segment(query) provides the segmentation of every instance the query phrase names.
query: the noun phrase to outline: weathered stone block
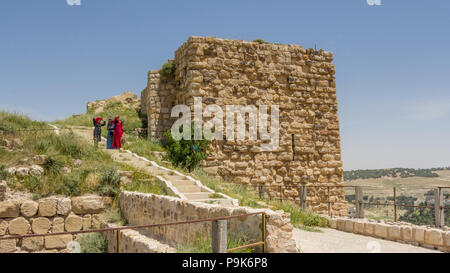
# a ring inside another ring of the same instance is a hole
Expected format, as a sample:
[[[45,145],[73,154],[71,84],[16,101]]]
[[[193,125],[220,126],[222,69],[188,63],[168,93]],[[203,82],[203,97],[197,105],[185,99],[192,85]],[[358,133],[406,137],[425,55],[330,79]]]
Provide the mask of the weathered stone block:
[[[425,239],[425,230],[427,230],[423,227],[415,226],[413,228],[413,235],[414,241],[420,244],[424,243]]]
[[[33,233],[38,234],[47,234],[51,226],[51,223],[48,218],[42,217],[40,217],[38,218],[30,220],[32,221],[32,225],[31,225]]]
[[[391,240],[400,240],[401,238],[401,230],[399,226],[394,225],[390,225],[388,228],[388,239]]]
[[[17,202],[9,201],[2,201],[4,202],[0,202],[0,218],[14,218],[19,216],[20,214],[20,207],[18,203]]]
[[[62,249],[66,248],[68,243],[72,241],[72,235],[57,235],[53,236],[45,236],[44,240],[44,244],[46,249]]]
[[[388,238],[388,231],[389,225],[381,223],[377,223],[375,226],[374,235],[381,238]]]
[[[425,244],[435,246],[443,246],[444,244],[444,239],[442,235],[442,231],[438,229],[427,229],[425,232]]]
[[[38,203],[34,201],[29,200],[24,202],[23,202],[20,207],[20,211],[23,216],[27,217],[31,217],[35,216],[38,210],[39,205]]]
[[[408,226],[402,226],[401,229],[401,237],[403,241],[408,242],[412,241],[413,237],[412,236],[412,227]]]
[[[449,248],[450,248],[450,231],[446,231],[443,235],[446,247]]]
[[[83,230],[87,230],[91,229],[92,223],[92,216],[90,215],[84,215],[83,218],[82,223],[83,221]]]
[[[9,223],[8,225],[8,221],[0,219],[0,236],[2,236],[6,234],[8,227]]]
[[[21,247],[22,250],[31,251],[38,251],[43,249],[44,245],[44,238],[42,237],[31,237],[29,238],[23,238],[22,242]]]
[[[345,219],[337,219],[337,229],[342,231],[346,230],[345,229],[346,222]]]
[[[70,198],[61,198],[58,200],[57,207],[57,213],[58,215],[62,215],[67,216],[71,211],[72,207],[71,202],[72,202]]]
[[[366,222],[365,224],[364,222],[364,234],[370,236],[374,235],[375,233],[375,223],[370,222]]]
[[[52,227],[52,233],[58,233],[66,231],[64,230],[65,222],[64,218],[59,217],[55,217],[53,220]]]
[[[12,235],[24,235],[28,233],[30,228],[30,224],[29,223],[26,219],[22,217],[19,217],[14,219],[9,222],[9,234]]]
[[[65,230],[69,232],[74,231],[79,231],[82,229],[83,223],[82,218],[76,215],[70,215],[66,218],[65,223]]]
[[[328,221],[330,227],[334,229],[337,229],[337,220],[334,218],[329,218]]]
[[[12,240],[1,240],[0,243],[0,253],[12,253],[16,251],[17,244],[15,239],[10,239]]]
[[[359,234],[364,234],[364,227],[365,223],[361,221],[356,221],[354,224],[354,231],[352,232]]]
[[[39,216],[48,217],[55,216],[57,211],[57,205],[58,201],[56,198],[52,197],[48,198],[39,200],[39,209],[38,214]]]
[[[354,226],[355,222],[353,220],[349,219],[348,218],[345,222],[345,227],[344,231],[347,232],[348,232],[352,233],[354,229]]]
[[[110,202],[107,198],[96,196],[83,196],[79,197],[73,197],[72,200],[72,209],[74,213],[79,214],[95,214],[100,213],[104,211],[106,207],[108,202]]]

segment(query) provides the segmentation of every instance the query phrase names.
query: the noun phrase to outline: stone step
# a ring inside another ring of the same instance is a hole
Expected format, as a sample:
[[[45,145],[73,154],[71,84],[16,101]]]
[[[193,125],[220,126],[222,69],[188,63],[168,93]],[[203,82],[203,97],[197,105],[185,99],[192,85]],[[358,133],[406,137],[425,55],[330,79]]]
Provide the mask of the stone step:
[[[186,193],[203,192],[209,192],[196,185],[190,185],[186,186],[182,185],[183,186],[174,186],[182,193]]]
[[[169,178],[169,180],[174,186],[178,188],[178,187],[183,186],[194,186],[198,185],[193,181],[187,180],[170,180]]]
[[[217,204],[227,206],[234,206],[234,205],[231,199],[215,199],[209,198],[211,199],[206,199],[194,200],[196,201],[204,203],[213,204]]]
[[[198,200],[209,199],[209,196],[212,194],[208,192],[196,192],[194,193],[186,193],[184,194],[187,199],[190,200]]]

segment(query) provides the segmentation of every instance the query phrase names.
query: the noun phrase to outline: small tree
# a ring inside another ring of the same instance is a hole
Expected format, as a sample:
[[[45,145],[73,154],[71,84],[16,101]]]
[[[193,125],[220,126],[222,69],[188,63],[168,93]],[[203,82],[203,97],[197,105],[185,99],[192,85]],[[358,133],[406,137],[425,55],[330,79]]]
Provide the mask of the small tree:
[[[206,150],[210,142],[210,141],[204,139],[204,137],[202,134],[202,140],[193,140],[194,136],[194,126],[191,126],[191,140],[180,139],[180,141],[176,141],[173,137],[169,129],[164,135],[165,140],[163,144],[167,152],[163,159],[170,161],[174,166],[180,166],[189,170],[189,173],[196,168],[202,160],[207,157]]]

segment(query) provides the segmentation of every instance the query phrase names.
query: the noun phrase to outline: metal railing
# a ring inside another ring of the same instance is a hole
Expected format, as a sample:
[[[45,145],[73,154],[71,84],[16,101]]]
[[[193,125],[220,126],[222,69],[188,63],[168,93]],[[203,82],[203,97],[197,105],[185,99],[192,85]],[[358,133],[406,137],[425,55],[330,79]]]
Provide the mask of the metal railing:
[[[212,218],[195,220],[175,222],[157,224],[130,226],[116,227],[108,228],[63,232],[43,234],[37,234],[15,235],[10,236],[8,235],[0,237],[0,241],[5,240],[11,240],[38,237],[47,237],[65,235],[74,235],[90,233],[98,233],[116,231],[117,253],[120,253],[120,236],[122,230],[135,230],[152,228],[166,226],[170,226],[188,224],[207,222],[212,222],[213,224],[222,227],[217,229],[213,228],[211,235],[212,237],[212,247],[213,253],[230,253],[249,248],[258,246],[262,246],[263,253],[266,253],[266,216],[265,212],[256,212],[252,213],[228,216]],[[245,245],[230,249],[226,249],[227,245],[227,220],[237,218],[246,217],[255,215],[261,215],[262,227],[262,236],[261,241]]]
[[[434,209],[435,219],[435,227],[443,227],[445,224],[445,210],[449,210],[450,206],[445,206],[445,200],[443,194],[443,189],[450,189],[450,187],[444,186],[439,186],[434,189],[434,205],[414,205],[399,203],[398,201],[397,188],[393,186],[393,195],[392,202],[388,203],[372,202],[364,202],[363,187],[361,186],[344,186],[332,185],[323,186],[319,185],[303,186],[291,186],[287,185],[279,186],[276,185],[272,186],[261,185],[245,185],[245,187],[252,187],[257,193],[260,199],[277,200],[280,202],[287,201],[293,202],[303,209],[308,207],[307,202],[308,188],[315,189],[319,188],[326,189],[326,194],[327,198],[324,201],[327,205],[328,216],[332,216],[332,204],[353,204],[356,210],[355,217],[358,218],[364,218],[364,206],[392,206],[394,209],[394,222],[398,222],[398,208],[413,208]],[[355,191],[355,201],[331,201],[331,189],[344,189],[346,188],[353,188]],[[295,190],[297,195],[286,196],[285,190]]]

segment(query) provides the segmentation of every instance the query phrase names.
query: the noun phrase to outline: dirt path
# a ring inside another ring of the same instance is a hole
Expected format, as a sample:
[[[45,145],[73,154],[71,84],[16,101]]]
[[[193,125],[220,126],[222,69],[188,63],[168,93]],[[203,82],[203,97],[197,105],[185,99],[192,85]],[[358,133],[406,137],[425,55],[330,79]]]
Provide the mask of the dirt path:
[[[294,229],[294,235],[297,246],[304,253],[443,253],[441,252],[411,245],[365,236],[340,231],[332,229],[321,229],[323,232],[310,232],[298,229]]]

